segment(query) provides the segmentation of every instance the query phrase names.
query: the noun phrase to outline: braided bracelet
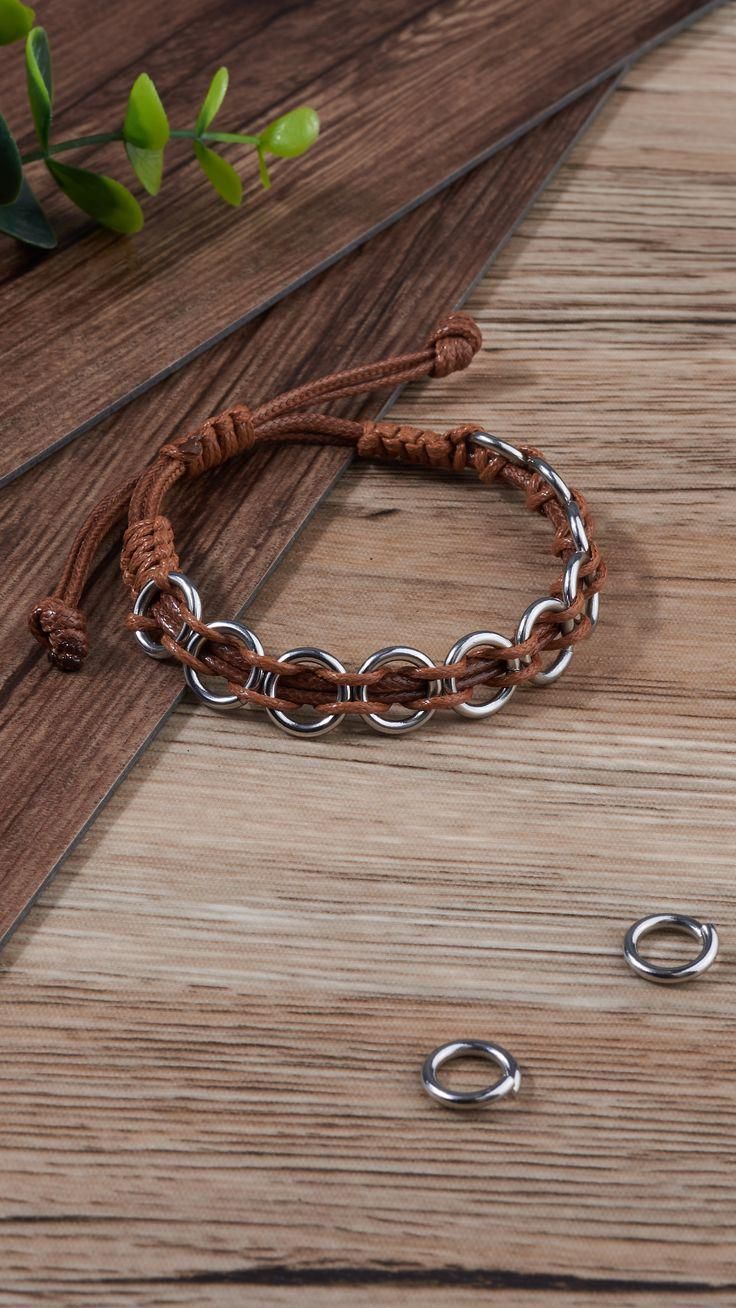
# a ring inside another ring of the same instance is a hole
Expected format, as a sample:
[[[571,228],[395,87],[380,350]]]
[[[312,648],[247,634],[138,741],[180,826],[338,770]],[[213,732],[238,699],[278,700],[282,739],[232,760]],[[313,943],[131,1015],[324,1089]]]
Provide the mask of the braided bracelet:
[[[335,727],[348,714],[359,715],[381,732],[400,735],[427,722],[437,708],[451,708],[465,718],[481,719],[500,711],[521,684],[550,685],[570,664],[575,645],[595,629],[605,572],[583,496],[572,490],[536,448],[515,446],[471,423],[442,434],[386,422],[354,421],[305,410],[304,406],[428,376],[442,376],[468,365],[482,342],[475,322],[456,312],[442,322],[423,350],[323,378],[282,395],[253,411],[241,405],[206,422],[201,429],[163,445],[154,460],[140,473],[101,499],[79,531],[56,592],[33,606],[29,627],[56,665],[65,670],[78,670],[88,651],[86,623],[78,603],[100,542],[128,515],[120,566],[134,603],[128,622],[141,649],[153,659],[176,658],[183,666],[185,682],[206,705],[219,710],[247,704],[263,708],[282,729],[295,735],[318,736]],[[553,549],[562,562],[562,572],[551,592],[527,605],[512,640],[493,631],[476,631],[459,639],[439,666],[420,650],[398,645],[376,651],[354,672],[325,650],[301,646],[271,659],[252,630],[236,621],[203,622],[200,594],[179,566],[171,524],[162,511],[164,497],[183,476],[197,476],[260,443],[307,441],[353,445],[358,455],[461,473],[471,468],[484,483],[497,479],[525,493],[527,507],[546,516],[554,530]],[[215,692],[204,683],[207,676],[224,679],[226,691]],[[477,688],[490,693],[483,701],[472,699]],[[306,719],[294,715],[305,707],[313,713]]]

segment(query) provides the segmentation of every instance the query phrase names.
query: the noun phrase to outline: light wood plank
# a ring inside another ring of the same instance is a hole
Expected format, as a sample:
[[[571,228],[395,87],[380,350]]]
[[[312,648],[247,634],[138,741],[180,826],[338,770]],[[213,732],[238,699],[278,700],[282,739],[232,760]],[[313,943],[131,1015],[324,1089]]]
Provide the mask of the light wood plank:
[[[734,681],[728,653],[735,640],[733,404],[734,213],[733,77],[736,13],[725,10],[639,66],[473,299],[487,347],[469,374],[407,393],[400,408],[406,420],[450,424],[474,414],[513,439],[534,439],[590,498],[612,570],[600,631],[555,690],[520,693],[495,722],[477,726],[442,717],[405,742],[386,741],[356,724],[310,745],[287,741],[257,715],[217,718],[190,704],[180,709],[3,954],[3,1051],[0,1116],[5,1181],[2,1214],[6,1302],[355,1305],[471,1303],[481,1291],[447,1287],[447,1268],[503,1276],[505,1303],[684,1304],[732,1301],[736,1284],[734,1089]],[[441,656],[459,633],[489,622],[503,631],[552,574],[543,532],[508,495],[408,472],[354,468],[249,612],[268,648],[314,639],[349,659],[401,638]],[[423,1099],[416,1083],[422,1055],[437,1042],[462,1033],[499,1039],[519,1056],[525,1079],[517,1102],[481,1116],[449,1116]],[[723,939],[715,970],[696,986],[667,991],[636,981],[619,958],[622,933],[635,916],[668,905],[716,920]],[[390,1271],[424,1275],[424,1286],[381,1281]]]

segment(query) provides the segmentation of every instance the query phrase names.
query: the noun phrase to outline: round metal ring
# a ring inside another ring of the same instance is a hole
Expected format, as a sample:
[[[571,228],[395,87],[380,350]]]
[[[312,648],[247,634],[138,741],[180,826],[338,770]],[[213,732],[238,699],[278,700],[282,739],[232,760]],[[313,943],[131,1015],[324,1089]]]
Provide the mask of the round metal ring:
[[[202,616],[202,605],[199,593],[185,574],[178,572],[170,572],[167,580],[181,592],[188,608],[199,621]],[[160,660],[171,657],[168,650],[161,643],[156,641],[144,630],[135,630],[134,635],[137,642],[149,657]],[[150,579],[142,588],[133,606],[133,613],[137,616],[145,616],[155,596],[160,592],[160,588],[154,579]],[[183,643],[190,632],[188,624],[184,621],[176,637],[177,643]]]
[[[315,736],[324,734],[343,721],[345,714],[331,713],[312,721],[301,721],[289,715],[286,711],[275,708],[265,710],[273,721],[285,732],[298,736]],[[339,660],[330,654],[315,647],[298,647],[279,656],[278,663],[296,663],[322,666],[343,675],[346,670]],[[263,680],[262,693],[272,698],[276,697],[279,674],[269,672]],[[345,702],[350,698],[350,692],[348,686],[335,686],[337,701]]]
[[[219,710],[228,709],[242,704],[240,698],[232,693],[218,694],[208,689],[202,680],[198,672],[184,664],[184,679],[186,684],[208,707]],[[233,621],[219,620],[211,622],[209,626],[215,630],[233,635],[252,652],[260,656],[264,653],[263,647],[255,634],[243,624]],[[207,636],[193,632],[188,641],[187,646],[188,653],[198,656],[203,646],[207,641]],[[261,670],[257,666],[253,666],[245,683],[245,689],[255,689],[260,681]]]
[[[564,572],[562,587],[563,599],[566,605],[572,604],[577,596],[579,589],[579,573],[583,562],[587,561],[589,555],[584,551],[578,551],[569,558]],[[596,591],[586,599],[585,612],[591,623],[591,632],[598,624],[600,605],[600,594]]]
[[[521,1073],[515,1058],[500,1046],[489,1042],[474,1040],[457,1040],[441,1046],[428,1055],[421,1072],[421,1082],[426,1093],[446,1108],[467,1109],[495,1102],[510,1094],[516,1095],[520,1087]],[[493,1063],[500,1067],[502,1076],[490,1086],[474,1091],[454,1091],[441,1084],[437,1074],[442,1065],[454,1059],[466,1056],[474,1056]]]
[[[630,968],[638,975],[649,981],[662,984],[680,983],[697,977],[707,970],[715,960],[719,946],[717,931],[712,924],[705,924],[689,916],[673,913],[660,913],[645,917],[636,922],[627,932],[624,943],[624,957]],[[643,937],[653,931],[662,928],[690,935],[702,946],[695,960],[678,966],[669,966],[656,964],[645,959],[639,953],[638,946]]]
[[[523,452],[510,443],[490,433],[484,431],[471,434],[470,438],[474,443],[504,457],[507,461],[522,467],[526,467],[527,459]]]
[[[563,576],[562,589],[562,598],[566,606],[573,604],[579,592],[579,575],[582,564],[588,560],[585,552],[579,550],[570,556],[566,564]]]
[[[521,644],[528,640],[539,618],[546,612],[563,612],[567,606],[559,599],[552,597],[544,597],[530,604],[522,616],[515,635],[515,644]],[[573,657],[574,648],[571,644],[559,650],[555,658],[548,668],[540,670],[532,679],[533,684],[543,686],[551,684],[557,680],[567,668]],[[574,621],[570,619],[564,624],[563,631],[568,634],[574,627]]]
[[[471,650],[482,647],[499,648],[511,648],[511,641],[498,633],[490,632],[476,632],[464,636],[450,650],[445,661],[446,665],[451,665],[460,661]],[[495,691],[491,699],[483,703],[466,702],[454,706],[455,712],[464,717],[476,719],[485,718],[497,712],[508,702],[515,690],[515,685],[501,688]],[[449,676],[444,682],[451,694],[457,691],[457,680]],[[508,664],[515,672],[520,669],[520,660],[515,659]]]
[[[590,543],[585,527],[581,510],[576,500],[572,498],[565,505],[565,509],[571,536],[575,545],[576,550],[583,553],[589,557],[590,553]]]
[[[399,661],[429,668],[434,666],[430,658],[422,652],[410,647],[392,646],[380,650],[371,655],[358,670],[361,675],[394,661]],[[412,731],[429,720],[434,715],[434,709],[418,709],[409,716],[402,718],[391,718],[375,713],[368,713],[362,716],[378,731],[387,734],[398,734]],[[427,695],[439,695],[441,691],[441,681],[433,680],[427,685]],[[361,685],[358,689],[358,699],[368,701],[370,687]]]
[[[559,502],[564,507],[574,502],[573,493],[564,480],[546,460],[540,456],[534,455],[529,455],[526,460],[527,466],[543,478],[553,490]]]

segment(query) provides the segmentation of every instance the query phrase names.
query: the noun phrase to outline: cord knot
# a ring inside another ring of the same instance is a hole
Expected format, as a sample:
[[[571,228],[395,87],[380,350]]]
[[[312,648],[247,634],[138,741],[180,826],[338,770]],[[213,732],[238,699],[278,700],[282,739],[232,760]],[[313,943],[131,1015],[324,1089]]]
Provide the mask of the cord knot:
[[[468,437],[478,429],[477,424],[466,424],[443,434],[396,423],[366,421],[355,450],[360,458],[387,459],[460,474],[469,464],[472,454],[468,447]]]
[[[161,447],[160,454],[183,461],[188,476],[195,477],[252,448],[257,439],[252,412],[247,406],[240,405],[208,420],[197,431],[172,441]]]
[[[134,595],[138,594],[147,580],[153,576],[164,576],[179,569],[179,560],[175,548],[173,530],[169,518],[162,515],[137,521],[125,531],[121,556],[121,572],[125,583]]]
[[[451,373],[467,368],[482,345],[482,337],[478,326],[470,316],[460,312],[451,312],[440,323],[430,338],[429,345],[435,348],[435,360],[430,374],[437,377],[445,377]]]
[[[47,651],[49,660],[63,671],[75,671],[80,668],[88,652],[88,634],[84,614],[58,596],[49,596],[39,601],[29,613],[29,627],[34,637]]]

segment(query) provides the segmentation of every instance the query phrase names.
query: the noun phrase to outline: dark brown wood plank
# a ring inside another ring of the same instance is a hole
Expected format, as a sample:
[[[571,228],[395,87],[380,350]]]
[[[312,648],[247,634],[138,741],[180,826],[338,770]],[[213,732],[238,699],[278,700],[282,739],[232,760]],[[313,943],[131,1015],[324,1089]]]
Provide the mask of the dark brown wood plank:
[[[539,190],[606,96],[609,88],[598,88],[474,171],[331,270],[146,394],[7,488],[0,517],[0,550],[6,560],[2,585],[0,731],[4,761],[4,866],[0,879],[0,938],[7,936],[119,780],[133,764],[177,700],[183,688],[179,669],[142,658],[122,626],[127,606],[113,548],[97,570],[85,604],[94,646],[82,673],[65,676],[49,665],[26,631],[26,613],[31,601],[49,589],[80,516],[106,486],[130,474],[164,438],[239,400],[255,401],[324,371],[421,342],[439,315],[463,298],[512,231]],[[206,581],[207,612],[235,614],[260,585],[347,462],[344,449],[300,447],[264,452],[215,472],[208,487],[190,483],[173,507],[186,570]],[[376,413],[381,401],[374,397],[362,405],[354,402],[344,411]],[[452,238],[459,229],[465,237],[458,246]],[[393,299],[386,298],[385,285],[395,287]]]
[[[230,64],[233,84],[229,101],[241,127],[255,127],[290,105],[309,100],[322,114],[325,134],[316,150],[302,160],[275,165],[275,191],[249,196],[244,213],[235,213],[217,201],[184,150],[173,147],[165,190],[149,207],[149,224],[135,240],[119,240],[68,211],[64,200],[54,198],[51,209],[63,213],[64,248],[41,258],[3,244],[5,287],[2,344],[7,385],[0,428],[0,479],[11,477],[270,304],[625,62],[710,6],[699,0],[589,0],[586,5],[560,5],[558,0],[470,0],[430,4],[381,2],[347,10],[336,0],[293,5],[183,4],[171,34],[164,39],[162,14],[152,19],[140,0],[100,20],[88,0],[50,4],[43,16],[58,43],[60,131],[83,131],[118,121],[131,80],[143,62],[160,87],[174,123],[190,123],[207,74],[223,61]],[[252,176],[252,159],[233,157]],[[17,85],[9,93],[12,108],[21,92]]]

